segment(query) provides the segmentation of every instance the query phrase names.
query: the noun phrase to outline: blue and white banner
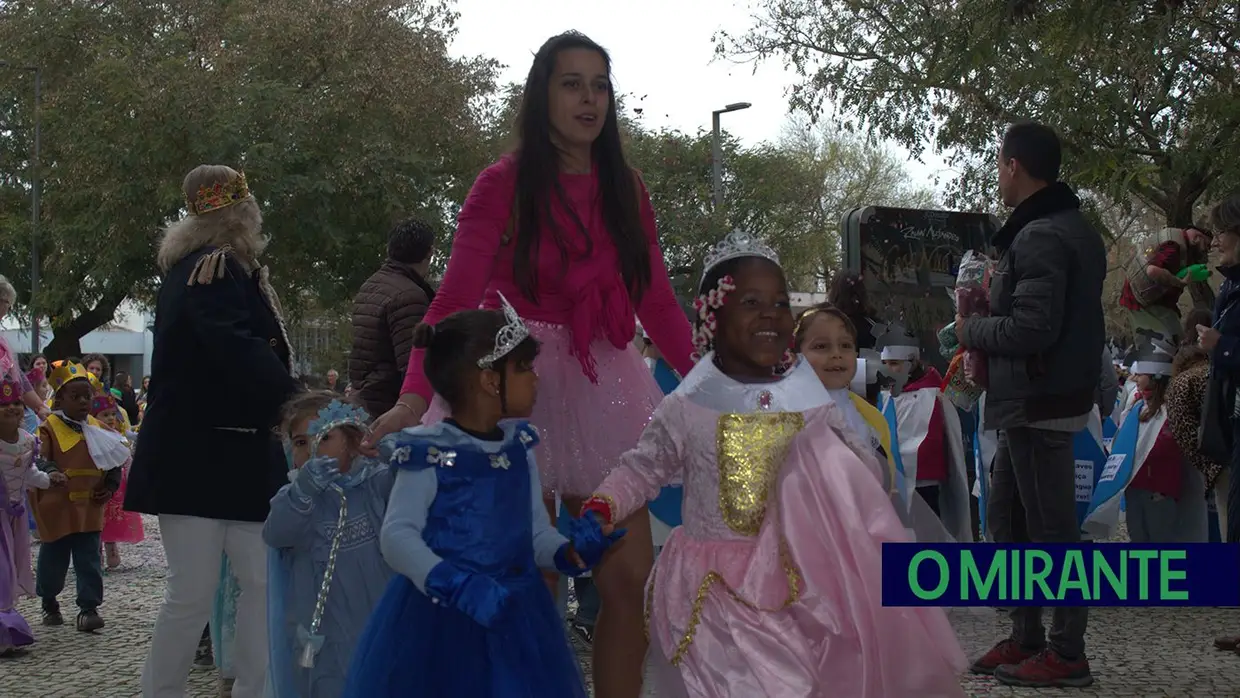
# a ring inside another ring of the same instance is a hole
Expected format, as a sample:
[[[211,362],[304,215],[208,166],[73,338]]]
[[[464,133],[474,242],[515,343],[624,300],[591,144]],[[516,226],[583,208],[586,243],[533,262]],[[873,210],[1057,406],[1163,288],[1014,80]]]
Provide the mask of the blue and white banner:
[[[895,402],[890,392],[885,391],[880,394],[879,400],[882,404],[881,411],[888,426],[892,448],[892,455],[897,473],[896,484],[899,493],[907,508],[910,504],[910,493],[905,480],[905,472],[900,452],[898,445],[900,441],[897,427],[898,423]]]
[[[1113,416],[1107,416],[1102,423],[1102,444],[1105,450],[1110,453],[1111,445],[1115,436],[1118,431],[1118,426]]]
[[[985,393],[979,400],[977,408],[974,412],[972,423],[974,435],[972,440],[975,472],[975,479],[973,495],[978,498],[979,508],[979,530],[983,541],[992,542],[987,525],[987,517],[990,486],[990,467],[997,450],[997,432],[982,431],[982,410],[984,405]]]
[[[1096,406],[1091,414],[1086,428],[1075,435],[1073,445],[1076,479],[1076,504],[1078,524],[1082,527],[1082,532],[1087,539],[1095,537],[1084,529],[1084,525],[1098,483],[1105,471],[1108,455],[1108,443],[1104,436],[1105,432],[1105,424],[1100,421]]]
[[[1165,420],[1165,412],[1161,410],[1142,430],[1139,417],[1143,403],[1139,400],[1129,410],[1112,443],[1112,447],[1101,474],[1097,479],[1082,529],[1098,540],[1104,540],[1110,537],[1118,523],[1124,492],[1141,466]]]
[[[1104,437],[1105,427],[1099,416],[1099,412],[1096,407],[1091,414],[1086,428],[1075,435],[1073,445],[1076,474],[1076,501],[1078,520],[1082,527],[1089,511],[1097,484],[1105,472],[1108,454]],[[991,468],[998,449],[998,436],[996,431],[983,431],[981,417],[986,398],[984,394],[978,402],[977,417],[974,422],[975,434],[973,441],[976,478],[973,494],[979,501],[979,515],[984,540],[991,540],[986,526],[990,485]],[[1082,528],[1087,538],[1094,537]]]
[[[663,488],[657,498],[649,503],[649,510],[655,519],[654,523],[657,530],[659,524],[666,526],[666,530],[659,530],[655,532],[656,545],[660,545],[672,528],[682,525],[683,485],[672,485]],[[667,395],[674,391],[681,381],[667,362],[661,358],[654,363],[653,374],[662,391]]]

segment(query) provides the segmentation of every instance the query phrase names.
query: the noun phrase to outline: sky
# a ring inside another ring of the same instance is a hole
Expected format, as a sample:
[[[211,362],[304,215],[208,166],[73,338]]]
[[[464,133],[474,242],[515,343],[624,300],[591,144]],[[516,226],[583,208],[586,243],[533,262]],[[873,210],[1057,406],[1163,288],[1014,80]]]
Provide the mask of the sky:
[[[712,36],[721,29],[740,34],[751,25],[749,4],[732,0],[632,0],[622,3],[558,0],[457,0],[458,34],[451,50],[457,55],[487,55],[506,65],[501,82],[523,82],[535,51],[548,37],[573,28],[586,34],[610,51],[617,93],[635,95],[625,104],[643,107],[643,123],[652,128],[668,126],[690,133],[711,127],[711,112],[733,102],[750,102],[752,108],[722,115],[722,126],[747,145],[777,140],[788,117],[787,89],[797,81],[796,73],[774,60],[755,67],[715,57]],[[920,162],[910,159],[909,172],[920,184],[933,187],[935,176],[948,180],[944,161],[930,153]],[[891,149],[905,156],[907,152],[893,145]]]

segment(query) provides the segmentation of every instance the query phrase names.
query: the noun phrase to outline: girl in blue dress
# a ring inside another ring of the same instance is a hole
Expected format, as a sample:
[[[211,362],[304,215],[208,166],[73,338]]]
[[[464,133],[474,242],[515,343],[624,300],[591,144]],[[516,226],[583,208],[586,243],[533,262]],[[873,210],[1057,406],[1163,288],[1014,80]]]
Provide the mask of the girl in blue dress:
[[[551,525],[543,502],[534,451],[539,435],[525,420],[534,406],[538,380],[533,368],[539,345],[506,299],[501,310],[473,310],[456,313],[434,326],[420,325],[415,332],[414,346],[426,349],[424,369],[434,389],[450,407],[452,416],[440,423],[407,429],[383,440],[380,452],[397,473],[379,540],[383,555],[396,572],[358,644],[344,693],[345,698],[585,698],[587,693],[562,620],[539,569],[553,569],[574,577],[590,569],[624,532],[601,528],[593,516],[575,520],[566,538]]]
[[[356,644],[393,574],[382,555],[379,537],[393,480],[388,465],[358,452],[369,419],[365,411],[324,390],[295,395],[284,407],[284,434],[294,470],[288,483],[273,498],[262,536],[272,551],[268,566],[269,690],[266,698],[334,698],[340,695]]]

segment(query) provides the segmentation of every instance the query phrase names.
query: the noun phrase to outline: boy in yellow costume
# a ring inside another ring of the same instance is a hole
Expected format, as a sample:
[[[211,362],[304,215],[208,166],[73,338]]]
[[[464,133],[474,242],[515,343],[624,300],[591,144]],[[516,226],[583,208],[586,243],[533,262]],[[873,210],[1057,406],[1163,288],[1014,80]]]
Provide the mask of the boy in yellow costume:
[[[100,533],[103,527],[105,505],[120,485],[121,465],[129,458],[129,450],[120,436],[103,428],[89,413],[94,392],[84,366],[73,363],[63,363],[52,370],[49,380],[54,392],[53,413],[39,428],[40,450],[40,468],[61,484],[46,490],[30,491],[31,506],[41,540],[36,570],[36,593],[42,601],[43,623],[47,625],[63,625],[58,596],[63,591],[70,562],[74,565],[79,613],[76,620],[77,631],[90,632],[103,628],[104,622],[97,610],[103,598],[103,582],[100,555]]]

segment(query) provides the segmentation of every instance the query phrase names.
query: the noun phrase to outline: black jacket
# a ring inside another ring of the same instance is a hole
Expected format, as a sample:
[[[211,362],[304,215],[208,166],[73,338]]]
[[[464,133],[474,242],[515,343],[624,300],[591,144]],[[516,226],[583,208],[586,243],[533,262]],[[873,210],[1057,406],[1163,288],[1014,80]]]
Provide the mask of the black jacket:
[[[138,415],[139,411],[136,393],[132,388],[119,388],[122,395],[119,401],[120,406],[126,413],[131,424],[139,424]]]
[[[205,247],[186,256],[169,271],[159,292],[154,327],[154,343],[148,404],[129,478],[124,508],[133,511],[252,522],[265,521],[271,497],[288,480],[281,439],[272,431],[278,424],[281,405],[298,389],[289,372],[289,351],[279,319],[261,291],[257,272],[251,275],[232,255],[226,256],[226,274],[205,284],[187,285],[198,259],[216,250]]]
[[[1009,428],[1043,420],[1075,417],[1088,413],[1096,399],[1105,333],[1101,295],[1107,266],[1105,248],[1100,236],[1079,210],[1080,201],[1066,184],[1055,183],[1035,193],[1015,208],[1010,218],[991,240],[1000,256],[992,277],[990,293],[991,317],[965,320],[962,332],[965,346],[982,350],[988,355],[988,386],[984,421],[987,429]]]
[[[412,267],[389,259],[363,284],[355,298],[352,316],[353,342],[349,362],[349,380],[369,413],[376,418],[393,407],[399,397],[413,343],[413,330],[422,320],[434,296],[434,290]]]

